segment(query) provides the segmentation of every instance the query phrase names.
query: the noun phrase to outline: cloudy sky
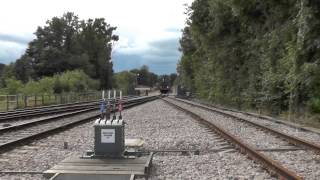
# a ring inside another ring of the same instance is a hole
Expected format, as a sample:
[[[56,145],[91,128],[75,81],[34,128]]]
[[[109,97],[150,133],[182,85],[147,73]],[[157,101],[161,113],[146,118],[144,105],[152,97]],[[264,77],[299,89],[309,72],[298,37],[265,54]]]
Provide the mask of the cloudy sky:
[[[0,63],[7,64],[14,61],[24,53],[28,42],[34,38],[33,34],[38,26],[44,26],[47,20],[55,16],[59,16],[68,11],[74,12],[82,19],[104,17],[108,23],[118,28],[116,32],[121,38],[115,45],[113,54],[114,70],[117,72],[139,67],[145,64],[149,66],[150,70],[158,74],[162,74],[175,72],[176,68],[176,64],[181,55],[178,50],[181,31],[185,24],[186,17],[184,4],[191,4],[193,0],[87,0],[83,1],[77,0],[5,0],[1,2],[0,20],[1,24],[0,31]]]

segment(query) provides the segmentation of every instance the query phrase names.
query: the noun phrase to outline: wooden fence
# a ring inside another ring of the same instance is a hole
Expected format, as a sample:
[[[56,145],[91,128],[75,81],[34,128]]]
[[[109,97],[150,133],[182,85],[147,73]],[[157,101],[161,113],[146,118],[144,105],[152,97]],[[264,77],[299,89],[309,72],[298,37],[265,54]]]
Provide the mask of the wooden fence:
[[[19,109],[42,106],[58,104],[65,104],[70,103],[81,102],[97,100],[102,97],[101,96],[101,92],[88,92],[84,93],[75,93],[53,94],[45,94],[25,95],[21,94],[15,95],[0,95],[0,112],[9,111]]]

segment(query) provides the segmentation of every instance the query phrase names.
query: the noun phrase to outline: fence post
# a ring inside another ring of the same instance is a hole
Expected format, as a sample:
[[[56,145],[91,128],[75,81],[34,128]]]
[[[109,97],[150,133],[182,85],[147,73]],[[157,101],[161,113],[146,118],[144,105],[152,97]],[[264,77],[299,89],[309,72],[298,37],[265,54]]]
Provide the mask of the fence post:
[[[42,106],[44,106],[44,95],[42,93]]]
[[[35,108],[37,105],[37,95],[35,93],[34,104]]]
[[[7,111],[9,111],[9,97],[10,96],[6,95],[7,105]]]
[[[70,94],[68,92],[66,95],[66,104],[68,104],[70,100]]]
[[[28,106],[27,101],[27,97],[29,96],[25,95],[24,96],[24,108],[25,108]]]
[[[16,95],[16,109],[18,109],[19,105],[19,95]]]

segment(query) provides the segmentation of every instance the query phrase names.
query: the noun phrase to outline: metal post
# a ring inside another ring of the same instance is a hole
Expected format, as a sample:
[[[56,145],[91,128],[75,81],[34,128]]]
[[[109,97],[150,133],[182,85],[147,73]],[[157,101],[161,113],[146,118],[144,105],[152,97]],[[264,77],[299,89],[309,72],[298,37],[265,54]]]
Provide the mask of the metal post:
[[[42,93],[42,107],[44,104],[44,95]]]
[[[37,106],[37,95],[35,95],[34,102],[34,106]]]

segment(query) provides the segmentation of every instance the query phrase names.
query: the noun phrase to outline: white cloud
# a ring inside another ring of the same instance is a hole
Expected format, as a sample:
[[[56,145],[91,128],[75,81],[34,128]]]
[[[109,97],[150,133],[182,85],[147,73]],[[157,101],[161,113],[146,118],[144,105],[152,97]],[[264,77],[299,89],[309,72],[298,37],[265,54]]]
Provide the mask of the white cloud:
[[[53,0],[30,0],[26,1],[22,0],[1,1],[0,19],[1,25],[0,34],[4,34],[30,37],[34,33],[38,26],[44,26],[46,21],[55,16],[60,16],[67,11],[71,11],[78,15],[80,19],[103,17],[113,26],[117,26],[116,34],[120,35],[120,40],[116,45],[115,53],[124,53],[129,54],[142,53],[149,49],[152,42],[166,39],[170,39],[179,37],[181,33],[175,30],[184,28],[186,17],[184,13],[185,9],[184,3],[190,4],[193,0],[105,0]]]

